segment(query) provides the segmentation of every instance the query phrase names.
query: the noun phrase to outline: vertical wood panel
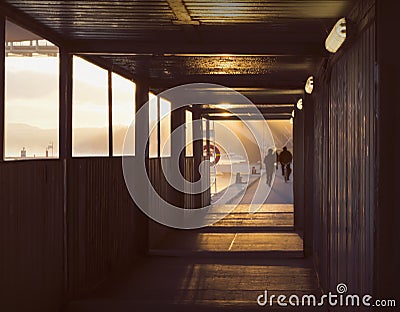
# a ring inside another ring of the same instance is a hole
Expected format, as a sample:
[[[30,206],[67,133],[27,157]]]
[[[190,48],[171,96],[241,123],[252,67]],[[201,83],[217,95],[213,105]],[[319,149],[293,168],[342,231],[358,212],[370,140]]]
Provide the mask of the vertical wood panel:
[[[69,292],[71,297],[76,297],[89,292],[115,274],[119,274],[130,268],[136,258],[143,254],[143,245],[147,245],[147,233],[144,229],[142,222],[148,221],[144,218],[138,216],[142,214],[134,204],[126,187],[122,172],[121,158],[88,158],[86,159],[72,159],[68,167],[68,234],[69,240],[68,244],[69,256]]]
[[[399,178],[400,166],[397,153],[400,113],[399,102],[400,70],[399,56],[396,37],[392,36],[394,29],[398,29],[400,2],[396,1],[378,0],[376,4],[377,21],[376,26],[377,50],[377,108],[376,112],[378,140],[377,149],[378,153],[377,164],[379,173],[376,178],[377,208],[375,212],[375,219],[376,229],[375,236],[376,242],[375,261],[375,272],[374,281],[376,294],[380,297],[389,297],[397,300],[397,306],[400,299],[399,285],[400,273],[400,249],[398,245],[400,212],[398,202],[399,198],[400,182]]]
[[[63,253],[63,194],[62,189],[63,165],[61,161],[38,161],[0,162],[0,199],[1,247],[2,255],[0,289],[1,306],[6,311],[57,311],[63,299],[64,290]]]
[[[320,77],[321,84],[314,95],[316,100],[315,111],[315,171],[314,169],[315,181],[314,211],[317,211],[319,225],[315,225],[319,239],[314,239],[315,257],[322,285],[327,291],[336,289],[336,285],[342,282],[347,284],[352,293],[372,293],[372,283],[374,239],[375,182],[376,166],[375,168],[376,130],[374,116],[376,102],[375,97],[374,65],[375,55],[375,27],[373,23],[361,23],[366,27],[349,47],[330,66],[330,70]],[[371,1],[361,1],[353,13],[354,16],[371,16]]]

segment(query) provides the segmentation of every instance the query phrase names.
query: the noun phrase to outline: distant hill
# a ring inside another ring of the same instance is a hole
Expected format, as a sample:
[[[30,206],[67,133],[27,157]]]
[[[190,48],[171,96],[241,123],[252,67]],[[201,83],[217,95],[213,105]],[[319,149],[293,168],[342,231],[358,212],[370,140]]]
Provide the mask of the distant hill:
[[[7,125],[6,146],[6,156],[11,157],[19,157],[21,149],[25,147],[28,157],[45,157],[46,148],[52,141],[54,144],[54,151],[56,157],[58,149],[58,130],[54,129],[43,129],[25,124],[17,123],[12,123]],[[106,128],[79,128],[74,131],[74,155],[108,155],[108,136]],[[236,153],[241,154],[242,149],[239,142],[233,138],[238,137],[247,151],[250,162],[256,162],[261,158],[254,138],[248,130],[234,122],[227,122],[225,130],[221,127],[216,126],[219,131],[219,141],[224,142]],[[276,147],[279,149],[286,145],[291,151],[293,147],[292,134],[292,125],[286,120],[281,121],[268,121],[269,126],[273,135]],[[117,151],[120,152],[125,138],[126,127],[122,126],[116,126],[114,136],[114,145],[117,146]],[[49,153],[51,156],[51,149]]]
[[[5,143],[6,151],[6,156],[20,156],[20,152],[24,146],[27,151],[27,156],[32,158],[34,154],[38,157],[44,157],[46,152],[46,147],[51,143],[49,142],[54,142],[54,150],[57,151],[58,141],[58,131],[55,129],[43,129],[25,124],[16,123],[7,124],[6,131]],[[50,152],[51,155],[51,149]]]

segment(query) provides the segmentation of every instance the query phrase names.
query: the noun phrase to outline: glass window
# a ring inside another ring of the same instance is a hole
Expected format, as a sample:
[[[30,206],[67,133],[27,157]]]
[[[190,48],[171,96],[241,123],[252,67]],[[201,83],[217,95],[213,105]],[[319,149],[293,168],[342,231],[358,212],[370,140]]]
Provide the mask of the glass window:
[[[117,74],[112,73],[112,104],[113,144],[113,156],[121,156],[124,151],[124,155],[131,156],[135,154],[135,137],[134,127],[135,111],[136,107],[135,102],[135,95],[136,85],[131,81]],[[129,138],[124,139],[128,132],[130,125],[132,131],[129,131]],[[125,145],[125,153],[124,150],[124,143]]]
[[[6,20],[5,37],[5,117],[4,123],[5,131],[4,145],[5,149],[4,158],[8,160],[58,157],[59,153],[59,53],[58,47],[38,36]]]
[[[193,140],[192,113],[191,111],[186,110],[186,123],[185,121],[186,129],[186,136],[185,134],[186,140],[186,156],[188,157],[192,157],[193,155]]]
[[[108,156],[108,98],[108,71],[79,57],[74,56],[73,60],[73,145],[72,152],[73,156]]]
[[[163,98],[160,98],[160,110],[159,108],[160,114],[160,149],[161,149],[160,153],[161,157],[170,157],[171,155],[171,141],[170,137],[171,131],[171,102]]]
[[[158,119],[159,114],[158,109],[158,97],[152,93],[149,93],[149,157],[151,158],[155,158],[159,156],[158,153]]]

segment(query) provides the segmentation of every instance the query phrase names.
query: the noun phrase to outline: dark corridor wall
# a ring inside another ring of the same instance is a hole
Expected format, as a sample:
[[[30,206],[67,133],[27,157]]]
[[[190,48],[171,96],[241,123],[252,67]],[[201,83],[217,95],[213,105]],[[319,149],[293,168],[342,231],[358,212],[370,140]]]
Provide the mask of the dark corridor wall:
[[[315,262],[322,287],[327,291],[335,291],[338,283],[346,283],[350,293],[372,294],[373,285],[374,231],[376,154],[376,125],[375,114],[376,108],[375,73],[375,10],[373,1],[359,1],[358,6],[354,8],[349,17],[359,31],[353,35],[337,54],[330,58],[325,71],[321,73],[316,83],[318,85],[317,92],[313,94],[314,110],[314,224],[313,246]]]

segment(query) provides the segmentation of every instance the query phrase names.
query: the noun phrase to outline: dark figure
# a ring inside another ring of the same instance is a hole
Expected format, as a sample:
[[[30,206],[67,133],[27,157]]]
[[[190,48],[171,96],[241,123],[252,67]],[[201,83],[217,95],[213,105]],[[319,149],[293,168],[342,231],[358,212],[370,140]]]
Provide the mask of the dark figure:
[[[288,151],[286,145],[284,148],[283,146],[283,150],[279,155],[279,161],[281,165],[282,171],[282,175],[285,176],[285,166],[287,169],[287,176],[285,177],[285,181],[288,180],[291,172],[290,163],[291,163],[293,158],[292,154]]]
[[[275,160],[275,156],[272,149],[269,149],[267,154],[264,159],[264,163],[266,168],[266,183],[270,186],[271,186],[272,178],[274,170]]]

